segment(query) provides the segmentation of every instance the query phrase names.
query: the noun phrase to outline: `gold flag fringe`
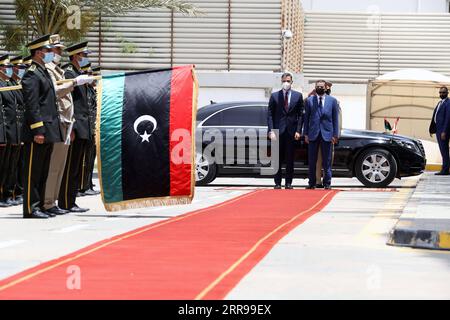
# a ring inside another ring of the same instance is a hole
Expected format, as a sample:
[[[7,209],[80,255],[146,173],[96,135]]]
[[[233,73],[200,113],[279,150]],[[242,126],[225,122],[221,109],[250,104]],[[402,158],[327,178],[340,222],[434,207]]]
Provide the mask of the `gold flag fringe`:
[[[143,208],[148,207],[169,206],[180,205],[187,205],[192,203],[193,196],[183,196],[179,197],[174,197],[154,198],[138,199],[120,202],[108,204],[109,203],[104,203],[105,209],[110,212],[126,210]]]

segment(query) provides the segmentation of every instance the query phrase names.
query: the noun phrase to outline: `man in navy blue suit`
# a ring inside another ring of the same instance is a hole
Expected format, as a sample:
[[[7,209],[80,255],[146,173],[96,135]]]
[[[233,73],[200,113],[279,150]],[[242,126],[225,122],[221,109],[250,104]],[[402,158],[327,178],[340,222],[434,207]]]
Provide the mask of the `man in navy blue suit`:
[[[282,76],[282,90],[272,94],[269,102],[267,119],[268,123],[269,137],[272,141],[279,140],[279,165],[277,173],[274,178],[275,182],[275,189],[281,189],[282,175],[282,165],[284,161],[286,164],[285,189],[293,189],[292,185],[294,169],[294,160],[295,140],[299,140],[301,135],[301,130],[303,122],[303,97],[301,93],[291,89],[293,78],[292,74],[285,72]]]
[[[323,80],[318,80],[315,88],[316,94],[310,97],[306,100],[304,121],[304,128],[305,142],[309,144],[308,148],[309,176],[309,185],[307,189],[315,189],[316,183],[316,165],[319,145],[322,153],[322,165],[324,172],[323,184],[325,189],[331,189],[332,167],[332,145],[337,143],[339,138],[339,108],[337,100],[330,95],[326,95],[326,82]]]
[[[430,135],[436,134],[437,139],[442,157],[443,163],[442,170],[435,175],[449,175],[450,162],[449,155],[450,122],[450,101],[448,97],[449,92],[447,87],[441,87],[439,92],[441,100],[435,108],[429,130]]]

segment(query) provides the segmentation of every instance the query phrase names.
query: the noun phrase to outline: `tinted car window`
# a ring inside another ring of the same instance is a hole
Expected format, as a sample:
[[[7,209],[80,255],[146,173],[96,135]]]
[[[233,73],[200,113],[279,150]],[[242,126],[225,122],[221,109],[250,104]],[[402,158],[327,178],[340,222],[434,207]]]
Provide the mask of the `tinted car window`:
[[[266,126],[267,124],[266,116],[267,108],[260,106],[247,106],[243,107],[238,107],[224,110],[216,114],[207,120],[204,125],[207,126]]]

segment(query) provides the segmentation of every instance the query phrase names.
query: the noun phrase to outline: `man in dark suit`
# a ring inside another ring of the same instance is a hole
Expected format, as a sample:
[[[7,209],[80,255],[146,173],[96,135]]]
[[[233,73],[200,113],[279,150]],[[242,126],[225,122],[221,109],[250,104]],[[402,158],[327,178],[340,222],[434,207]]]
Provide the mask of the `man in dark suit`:
[[[441,87],[439,92],[441,100],[437,105],[434,111],[429,130],[430,135],[435,134],[438,142],[443,161],[442,170],[435,175],[449,175],[450,162],[449,157],[450,124],[450,101],[448,97],[449,92],[447,87]]]
[[[267,119],[268,123],[269,137],[272,141],[279,140],[279,165],[278,170],[275,176],[275,189],[281,189],[282,177],[282,165],[284,161],[286,165],[285,189],[293,189],[292,185],[294,169],[294,158],[295,140],[300,139],[302,124],[303,126],[303,97],[301,93],[291,89],[293,81],[293,76],[289,73],[282,74],[282,83],[283,89],[272,94],[269,102]]]
[[[326,95],[326,83],[323,79],[316,82],[316,95],[310,96],[306,101],[304,123],[304,128],[305,142],[309,144],[308,151],[309,173],[309,184],[308,189],[315,189],[316,183],[316,165],[319,145],[322,153],[322,165],[324,172],[323,184],[325,189],[331,189],[332,167],[332,145],[338,143],[339,133],[339,108],[337,100],[330,95]]]
[[[25,115],[23,131],[24,151],[24,172],[25,170],[23,213],[24,218],[43,218],[54,217],[54,214],[43,212],[45,188],[49,168],[50,158],[53,148],[53,144],[57,142],[62,142],[63,138],[60,128],[56,100],[56,92],[51,78],[44,64],[51,62],[54,57],[52,50],[53,46],[50,42],[50,35],[46,35],[28,44],[28,48],[31,53],[33,61],[30,67],[26,72],[22,80],[23,95],[25,110]]]

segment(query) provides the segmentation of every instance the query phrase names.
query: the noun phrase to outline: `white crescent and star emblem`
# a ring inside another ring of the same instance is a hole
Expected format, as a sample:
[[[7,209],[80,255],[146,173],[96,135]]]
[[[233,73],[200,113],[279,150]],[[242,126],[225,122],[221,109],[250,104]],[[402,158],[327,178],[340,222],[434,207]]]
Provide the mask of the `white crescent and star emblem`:
[[[157,122],[155,118],[149,115],[144,115],[140,117],[134,122],[134,130],[142,139],[141,143],[148,142],[149,142],[149,139],[153,133],[157,128]],[[153,125],[153,129],[149,134],[145,129],[144,134],[140,134],[137,129],[140,123],[144,122],[147,121],[148,121],[152,123]]]

